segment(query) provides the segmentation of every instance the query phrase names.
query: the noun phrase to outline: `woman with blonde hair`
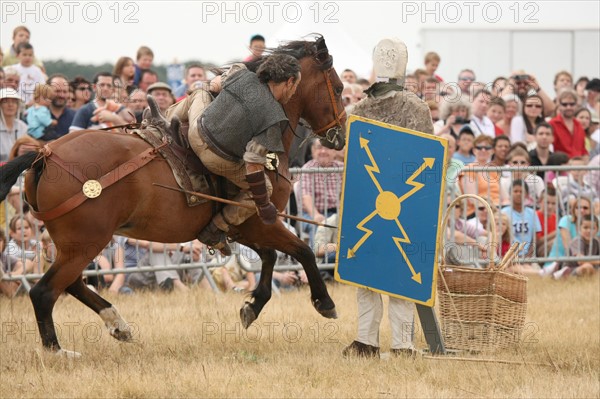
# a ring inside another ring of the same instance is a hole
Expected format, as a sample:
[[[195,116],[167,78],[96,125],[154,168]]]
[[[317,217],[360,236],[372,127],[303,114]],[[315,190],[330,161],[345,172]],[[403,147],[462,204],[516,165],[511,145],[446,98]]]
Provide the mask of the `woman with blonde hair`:
[[[457,139],[461,128],[470,122],[471,107],[464,95],[457,102],[443,102],[440,108],[439,120],[434,123],[434,132],[437,136],[447,133],[452,135]]]
[[[130,92],[129,88],[134,86],[135,66],[133,59],[129,57],[120,57],[116,63],[112,72],[113,76],[119,78],[122,83],[124,88]]]

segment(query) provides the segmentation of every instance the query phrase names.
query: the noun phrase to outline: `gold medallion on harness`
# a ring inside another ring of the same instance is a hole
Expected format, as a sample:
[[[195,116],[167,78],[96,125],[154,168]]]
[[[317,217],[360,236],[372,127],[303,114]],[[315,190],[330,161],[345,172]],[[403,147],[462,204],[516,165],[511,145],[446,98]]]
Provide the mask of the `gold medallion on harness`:
[[[84,184],[82,188],[83,194],[88,198],[94,198],[98,197],[101,193],[102,191],[102,187],[100,183],[96,180],[89,180],[84,183]]]

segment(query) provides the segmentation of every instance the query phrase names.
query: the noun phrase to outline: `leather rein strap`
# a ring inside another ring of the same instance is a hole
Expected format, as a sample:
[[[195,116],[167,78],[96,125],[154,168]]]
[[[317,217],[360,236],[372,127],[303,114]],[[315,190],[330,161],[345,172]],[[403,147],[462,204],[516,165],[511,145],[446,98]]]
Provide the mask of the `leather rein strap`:
[[[158,148],[149,148],[130,160],[128,160],[109,172],[102,176],[97,180],[103,190],[144,166],[158,156]],[[44,221],[48,221],[60,217],[74,209],[86,201],[89,197],[85,195],[83,191],[79,191],[64,202],[51,210],[39,212],[31,209],[31,212],[34,217]],[[79,170],[69,166],[47,145],[40,151],[46,160],[52,161],[78,180],[83,184],[89,181]]]
[[[337,102],[336,104],[334,89],[329,74],[331,70],[323,71],[324,76],[327,86],[332,106],[333,106],[334,120],[333,120],[325,126],[314,131],[314,134],[319,135],[323,133],[336,126],[342,126],[341,120],[346,114],[344,107],[338,114]]]

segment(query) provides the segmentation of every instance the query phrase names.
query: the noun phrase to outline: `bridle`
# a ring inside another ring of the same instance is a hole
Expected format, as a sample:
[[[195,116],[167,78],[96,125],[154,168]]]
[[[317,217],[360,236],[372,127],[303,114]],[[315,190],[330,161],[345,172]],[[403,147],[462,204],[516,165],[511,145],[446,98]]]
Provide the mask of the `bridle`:
[[[314,134],[321,137],[322,140],[332,145],[332,148],[343,127],[342,120],[346,115],[345,109],[343,107],[338,113],[338,108],[332,82],[329,75],[332,68],[324,70],[323,73],[327,86],[329,96],[333,110],[334,119],[323,127],[317,129],[313,129]]]

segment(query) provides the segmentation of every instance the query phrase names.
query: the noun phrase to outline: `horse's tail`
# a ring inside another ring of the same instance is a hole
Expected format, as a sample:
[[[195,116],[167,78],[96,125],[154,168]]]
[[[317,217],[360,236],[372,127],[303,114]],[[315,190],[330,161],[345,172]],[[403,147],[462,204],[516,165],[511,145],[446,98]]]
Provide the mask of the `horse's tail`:
[[[0,167],[0,201],[4,200],[10,191],[11,188],[24,170],[30,168],[38,156],[38,152],[32,151],[20,156]]]

